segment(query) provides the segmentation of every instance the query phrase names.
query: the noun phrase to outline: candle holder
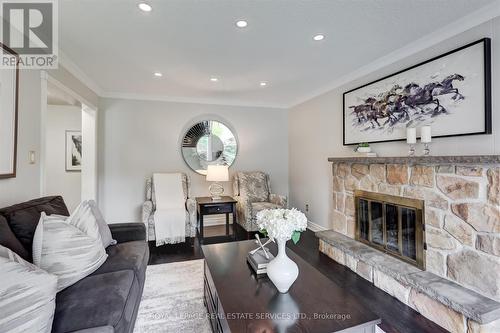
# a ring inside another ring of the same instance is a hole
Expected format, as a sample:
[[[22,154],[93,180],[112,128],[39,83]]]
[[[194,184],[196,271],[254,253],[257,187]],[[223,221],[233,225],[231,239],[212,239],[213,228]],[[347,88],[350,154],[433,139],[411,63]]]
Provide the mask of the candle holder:
[[[431,126],[427,125],[428,126],[423,126],[421,129],[421,141],[424,145],[424,151],[423,149],[424,156],[428,156],[430,155],[430,151],[429,144],[431,143],[432,137],[431,130]]]
[[[409,146],[409,156],[415,156],[415,145],[411,144]]]
[[[429,143],[424,143],[424,151],[423,149],[424,156],[429,156],[430,154],[430,148]]]

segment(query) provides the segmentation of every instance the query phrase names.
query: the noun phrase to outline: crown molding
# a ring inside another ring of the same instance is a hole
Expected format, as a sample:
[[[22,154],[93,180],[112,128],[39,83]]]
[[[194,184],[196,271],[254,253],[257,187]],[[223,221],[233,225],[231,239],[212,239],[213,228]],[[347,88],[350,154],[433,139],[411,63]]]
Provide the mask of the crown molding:
[[[104,93],[103,89],[92,79],[75,63],[59,48],[59,63],[69,72],[76,78],[79,80],[96,94],[100,96]]]
[[[385,55],[366,65],[337,79],[329,84],[299,98],[287,105],[287,108],[292,108],[349,83],[350,82],[363,77],[381,69],[440,43],[446,40],[500,16],[500,6],[498,2],[495,2],[469,14],[435,31],[416,40],[411,43]]]
[[[157,101],[179,103],[201,104],[210,105],[230,106],[245,107],[271,108],[276,109],[288,109],[288,105],[274,104],[261,104],[235,100],[234,101],[225,99],[205,98],[196,98],[176,97],[165,95],[137,94],[116,92],[105,92],[99,97],[105,98],[150,101]]]

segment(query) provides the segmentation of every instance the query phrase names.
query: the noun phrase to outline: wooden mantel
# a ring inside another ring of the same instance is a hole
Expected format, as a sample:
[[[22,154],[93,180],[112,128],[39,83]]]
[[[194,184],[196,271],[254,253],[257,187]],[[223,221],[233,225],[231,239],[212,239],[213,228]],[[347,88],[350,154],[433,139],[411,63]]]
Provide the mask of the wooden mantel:
[[[500,155],[472,155],[470,156],[417,156],[409,157],[411,156],[388,157],[368,157],[364,156],[344,157],[332,157],[328,158],[328,161],[334,163],[342,163],[385,164],[460,164],[500,164]]]

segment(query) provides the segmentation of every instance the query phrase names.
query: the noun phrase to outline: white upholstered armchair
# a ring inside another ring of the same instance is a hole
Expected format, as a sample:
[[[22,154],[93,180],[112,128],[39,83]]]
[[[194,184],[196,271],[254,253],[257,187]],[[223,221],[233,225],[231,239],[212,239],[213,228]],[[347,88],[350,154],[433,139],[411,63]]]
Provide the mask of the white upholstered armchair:
[[[256,214],[260,211],[265,209],[280,208],[287,208],[287,197],[285,196],[271,193],[270,178],[265,172],[258,171],[252,172],[237,172],[234,177],[233,186],[234,197],[237,202],[237,221],[247,232],[254,231],[258,231],[259,229],[256,223]]]
[[[156,210],[156,201],[155,192],[153,184],[153,178],[148,178],[146,181],[146,200],[143,204],[142,209],[142,222],[145,223],[147,230],[147,237],[150,242],[156,240],[155,233],[155,225],[154,214]],[[197,222],[196,209],[196,201],[189,197],[190,181],[186,174],[182,173],[181,175],[182,183],[182,188],[184,193],[185,207],[186,210],[185,215],[185,232],[186,238],[196,237],[196,226]],[[168,241],[157,241],[157,246],[169,243]]]

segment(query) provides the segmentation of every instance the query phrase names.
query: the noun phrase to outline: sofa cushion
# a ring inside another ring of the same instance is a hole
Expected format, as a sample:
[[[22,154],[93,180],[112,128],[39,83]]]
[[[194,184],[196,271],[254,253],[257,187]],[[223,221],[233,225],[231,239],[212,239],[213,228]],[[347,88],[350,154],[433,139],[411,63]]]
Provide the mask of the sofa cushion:
[[[25,260],[30,260],[30,255],[28,251],[27,251],[16,237],[12,231],[5,218],[0,215],[0,245],[1,245],[13,251],[20,256]]]
[[[0,215],[2,215],[6,218],[11,229],[23,246],[28,252],[31,258],[33,235],[40,219],[40,213],[44,212],[48,215],[56,214],[61,215],[68,216],[69,214],[68,210],[61,196],[50,196],[29,201],[0,209]]]
[[[143,241],[132,241],[130,242],[120,243],[116,245],[109,246],[106,250],[108,257],[104,264],[91,275],[96,275],[115,271],[128,269],[133,270],[141,285],[144,285],[145,273],[149,257],[149,248],[147,242]]]
[[[141,222],[142,223],[119,223],[109,224],[109,226],[112,236],[117,242],[117,243],[121,243],[133,241],[146,241],[146,228],[145,224]]]
[[[136,307],[140,300],[142,291],[132,269],[119,271],[89,276],[58,293],[56,299],[56,308],[54,320],[52,328],[52,333],[70,332],[95,327],[112,326],[115,332],[128,332],[131,325],[135,318],[136,312]]]

